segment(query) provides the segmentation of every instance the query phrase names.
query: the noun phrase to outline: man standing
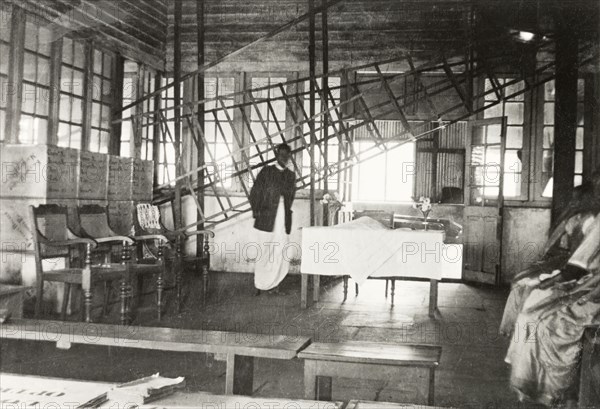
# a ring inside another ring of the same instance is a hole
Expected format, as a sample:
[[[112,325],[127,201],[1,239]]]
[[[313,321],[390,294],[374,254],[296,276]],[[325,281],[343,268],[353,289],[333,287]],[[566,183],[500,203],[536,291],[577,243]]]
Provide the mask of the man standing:
[[[292,212],[291,208],[295,195],[295,174],[286,167],[291,157],[291,148],[286,144],[279,144],[276,149],[276,161],[275,165],[264,167],[259,173],[250,193],[250,203],[255,221],[254,226],[257,231],[257,242],[262,252],[257,255],[254,280],[258,295],[260,291],[270,290],[278,286],[288,273],[289,261],[285,256],[284,251],[289,239],[292,222]]]

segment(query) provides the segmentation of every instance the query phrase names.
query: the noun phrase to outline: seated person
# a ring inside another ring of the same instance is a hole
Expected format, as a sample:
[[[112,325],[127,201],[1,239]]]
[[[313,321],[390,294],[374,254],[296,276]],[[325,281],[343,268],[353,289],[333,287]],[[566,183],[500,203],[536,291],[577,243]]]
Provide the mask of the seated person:
[[[582,238],[582,228],[593,220],[594,214],[600,211],[600,188],[596,193],[592,184],[585,184],[574,189],[573,198],[546,242],[541,260],[516,276],[513,280],[511,291],[507,300],[500,328],[500,333],[511,337],[516,319],[522,308],[523,304],[533,289],[540,284],[540,277],[550,276],[552,272],[563,267],[573,252],[580,245]]]
[[[544,281],[540,287],[533,289],[516,321],[513,338],[508,350],[505,361],[511,365],[511,386],[516,389],[521,399],[529,399],[548,406],[553,405],[560,401],[572,401],[576,395],[576,385],[582,336],[586,326],[600,323],[600,212],[591,223],[587,223],[583,230],[583,240],[568,261],[567,265],[552,279]]]

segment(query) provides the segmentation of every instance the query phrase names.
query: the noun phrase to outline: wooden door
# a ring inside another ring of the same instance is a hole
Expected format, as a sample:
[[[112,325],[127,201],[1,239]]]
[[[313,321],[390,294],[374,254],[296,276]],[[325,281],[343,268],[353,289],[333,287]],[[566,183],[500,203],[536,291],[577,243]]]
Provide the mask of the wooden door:
[[[498,117],[470,122],[467,149],[465,204],[464,221],[464,259],[463,280],[493,284],[499,283],[502,235],[503,180],[506,121],[506,117]]]

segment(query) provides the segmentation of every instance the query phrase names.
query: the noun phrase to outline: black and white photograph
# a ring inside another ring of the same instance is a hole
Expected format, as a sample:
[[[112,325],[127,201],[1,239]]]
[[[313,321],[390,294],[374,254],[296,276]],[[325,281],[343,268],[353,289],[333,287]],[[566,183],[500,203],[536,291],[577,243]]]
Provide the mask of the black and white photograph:
[[[600,0],[0,0],[0,409],[152,408],[195,409],[600,409]]]

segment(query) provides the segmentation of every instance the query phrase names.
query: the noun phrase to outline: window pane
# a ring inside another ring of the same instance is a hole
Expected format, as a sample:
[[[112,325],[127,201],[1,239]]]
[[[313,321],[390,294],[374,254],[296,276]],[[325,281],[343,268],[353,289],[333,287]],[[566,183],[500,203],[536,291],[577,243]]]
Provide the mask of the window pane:
[[[544,88],[544,95],[545,101],[554,101],[555,95],[555,86],[554,79],[550,81],[546,82]]]
[[[508,97],[513,94],[523,90],[524,88],[524,84],[523,80],[518,82],[510,85],[505,88],[505,93],[506,97]],[[522,93],[510,99],[512,101],[523,101],[524,99],[524,94]]]
[[[36,82],[36,76],[37,60],[35,55],[31,53],[25,52],[24,55],[23,78],[25,81]]]
[[[543,147],[544,149],[548,149],[553,148],[554,134],[554,127],[544,127],[543,132],[544,133],[543,138]]]
[[[550,125],[554,124],[554,103],[545,103],[544,106],[544,124],[546,125]]]
[[[523,131],[522,127],[508,126],[507,129],[507,133],[506,148],[521,148],[523,139]]]
[[[69,96],[67,95],[62,94],[60,99],[59,108],[59,119],[62,121],[70,121],[71,117],[71,100]]]
[[[75,41],[73,55],[74,53],[74,65],[79,68],[83,68],[85,65],[85,44],[79,41]]]
[[[103,57],[102,52],[98,50],[94,50],[94,55],[93,72],[96,74],[100,74],[102,73],[102,69]]]
[[[489,144],[493,144],[500,143],[501,141],[502,126],[499,124],[495,124],[497,125],[489,125],[485,128],[487,128],[487,139],[486,143]]]
[[[493,118],[502,116],[502,104],[499,103],[487,109],[484,112],[484,118]]]
[[[523,103],[506,103],[506,107],[505,114],[507,117],[507,124],[523,124],[524,112],[524,108]]]
[[[583,171],[583,152],[580,151],[575,153],[575,173],[577,174],[581,174]]]
[[[70,131],[70,126],[67,124],[61,122],[58,127],[57,138],[57,145],[63,147],[69,147],[70,137],[69,139]]]
[[[576,131],[576,149],[580,150],[584,148],[584,130],[582,127],[578,127]]]

